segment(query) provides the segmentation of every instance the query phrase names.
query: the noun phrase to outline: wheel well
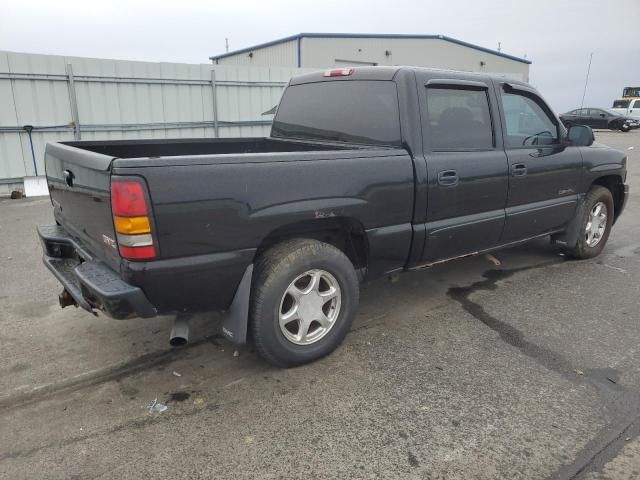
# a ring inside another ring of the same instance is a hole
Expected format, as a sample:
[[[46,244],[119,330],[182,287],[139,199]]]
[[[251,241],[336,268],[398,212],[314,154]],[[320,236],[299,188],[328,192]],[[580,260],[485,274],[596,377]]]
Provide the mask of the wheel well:
[[[345,253],[356,269],[366,268],[368,261],[368,246],[366,234],[361,223],[353,218],[345,217],[331,217],[327,218],[297,222],[283,226],[271,232],[261,243],[256,253],[256,257],[269,248],[282,241],[293,238],[309,238],[331,244]]]
[[[624,198],[624,187],[621,176],[615,175],[610,175],[608,176],[601,177],[594,181],[592,185],[599,185],[608,189],[612,194],[614,202],[614,220],[617,219],[623,204]]]

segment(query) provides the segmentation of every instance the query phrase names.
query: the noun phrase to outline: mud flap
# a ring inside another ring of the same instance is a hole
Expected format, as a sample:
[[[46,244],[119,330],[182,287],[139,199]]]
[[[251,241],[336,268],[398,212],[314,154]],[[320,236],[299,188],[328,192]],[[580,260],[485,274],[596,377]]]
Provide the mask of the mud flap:
[[[563,247],[572,248],[576,246],[581,229],[581,225],[584,214],[585,208],[584,196],[582,196],[579,201],[577,208],[572,219],[567,226],[565,231],[552,237],[553,242],[558,245]]]
[[[251,288],[253,268],[253,263],[246,268],[246,269],[240,282],[230,307],[225,313],[222,323],[222,332],[225,337],[235,344],[246,344]]]

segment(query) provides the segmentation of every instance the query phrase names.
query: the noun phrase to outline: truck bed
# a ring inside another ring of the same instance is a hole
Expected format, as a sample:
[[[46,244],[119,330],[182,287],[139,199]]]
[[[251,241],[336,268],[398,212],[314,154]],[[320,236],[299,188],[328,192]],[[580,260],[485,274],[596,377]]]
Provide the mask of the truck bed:
[[[261,137],[253,138],[220,138],[216,139],[202,138],[142,140],[98,141],[60,142],[65,145],[117,158],[133,158],[199,155],[234,154],[261,153],[298,152],[355,149],[359,146],[340,146],[304,141],[292,141]]]

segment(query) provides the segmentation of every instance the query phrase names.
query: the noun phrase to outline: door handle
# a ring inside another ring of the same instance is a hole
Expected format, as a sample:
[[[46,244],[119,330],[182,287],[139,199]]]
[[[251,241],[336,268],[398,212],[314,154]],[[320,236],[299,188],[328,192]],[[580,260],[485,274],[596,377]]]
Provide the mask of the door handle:
[[[527,175],[527,168],[525,164],[519,163],[521,164],[513,164],[512,167],[512,175],[515,176],[523,176]]]
[[[438,184],[442,186],[455,186],[458,184],[459,180],[458,176],[457,171],[453,170],[445,170],[447,171],[442,171],[438,173]]]
[[[74,173],[70,170],[66,169],[63,172],[65,182],[69,187],[73,187],[73,184],[75,177]]]

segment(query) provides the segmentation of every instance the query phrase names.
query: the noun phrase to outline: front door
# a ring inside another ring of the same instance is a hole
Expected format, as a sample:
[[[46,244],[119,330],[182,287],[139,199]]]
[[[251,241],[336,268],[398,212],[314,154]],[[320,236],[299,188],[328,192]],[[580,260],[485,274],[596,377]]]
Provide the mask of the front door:
[[[640,100],[633,100],[630,102],[630,106],[628,112],[628,116],[632,117],[636,119],[640,119]]]
[[[510,170],[508,199],[506,209],[506,223],[501,243],[508,243],[556,231],[565,226],[574,214],[578,199],[578,188],[581,172],[582,158],[578,147],[568,146],[561,141],[559,123],[547,105],[535,92],[524,87],[512,87],[507,84],[499,84],[498,88],[501,99],[502,118],[505,132],[504,142]]]
[[[436,74],[426,74],[421,83],[421,111],[428,179],[426,241],[422,259],[426,263],[451,258],[497,246],[504,225],[508,178],[508,166],[505,153],[500,146],[501,138],[498,126],[498,108],[494,96],[490,95],[491,83],[479,81],[474,76],[469,80],[447,80],[445,72],[438,74],[445,78],[433,78]]]
[[[589,109],[590,117],[593,122],[589,125],[593,128],[608,128],[608,119],[609,115],[604,110],[598,109]]]

